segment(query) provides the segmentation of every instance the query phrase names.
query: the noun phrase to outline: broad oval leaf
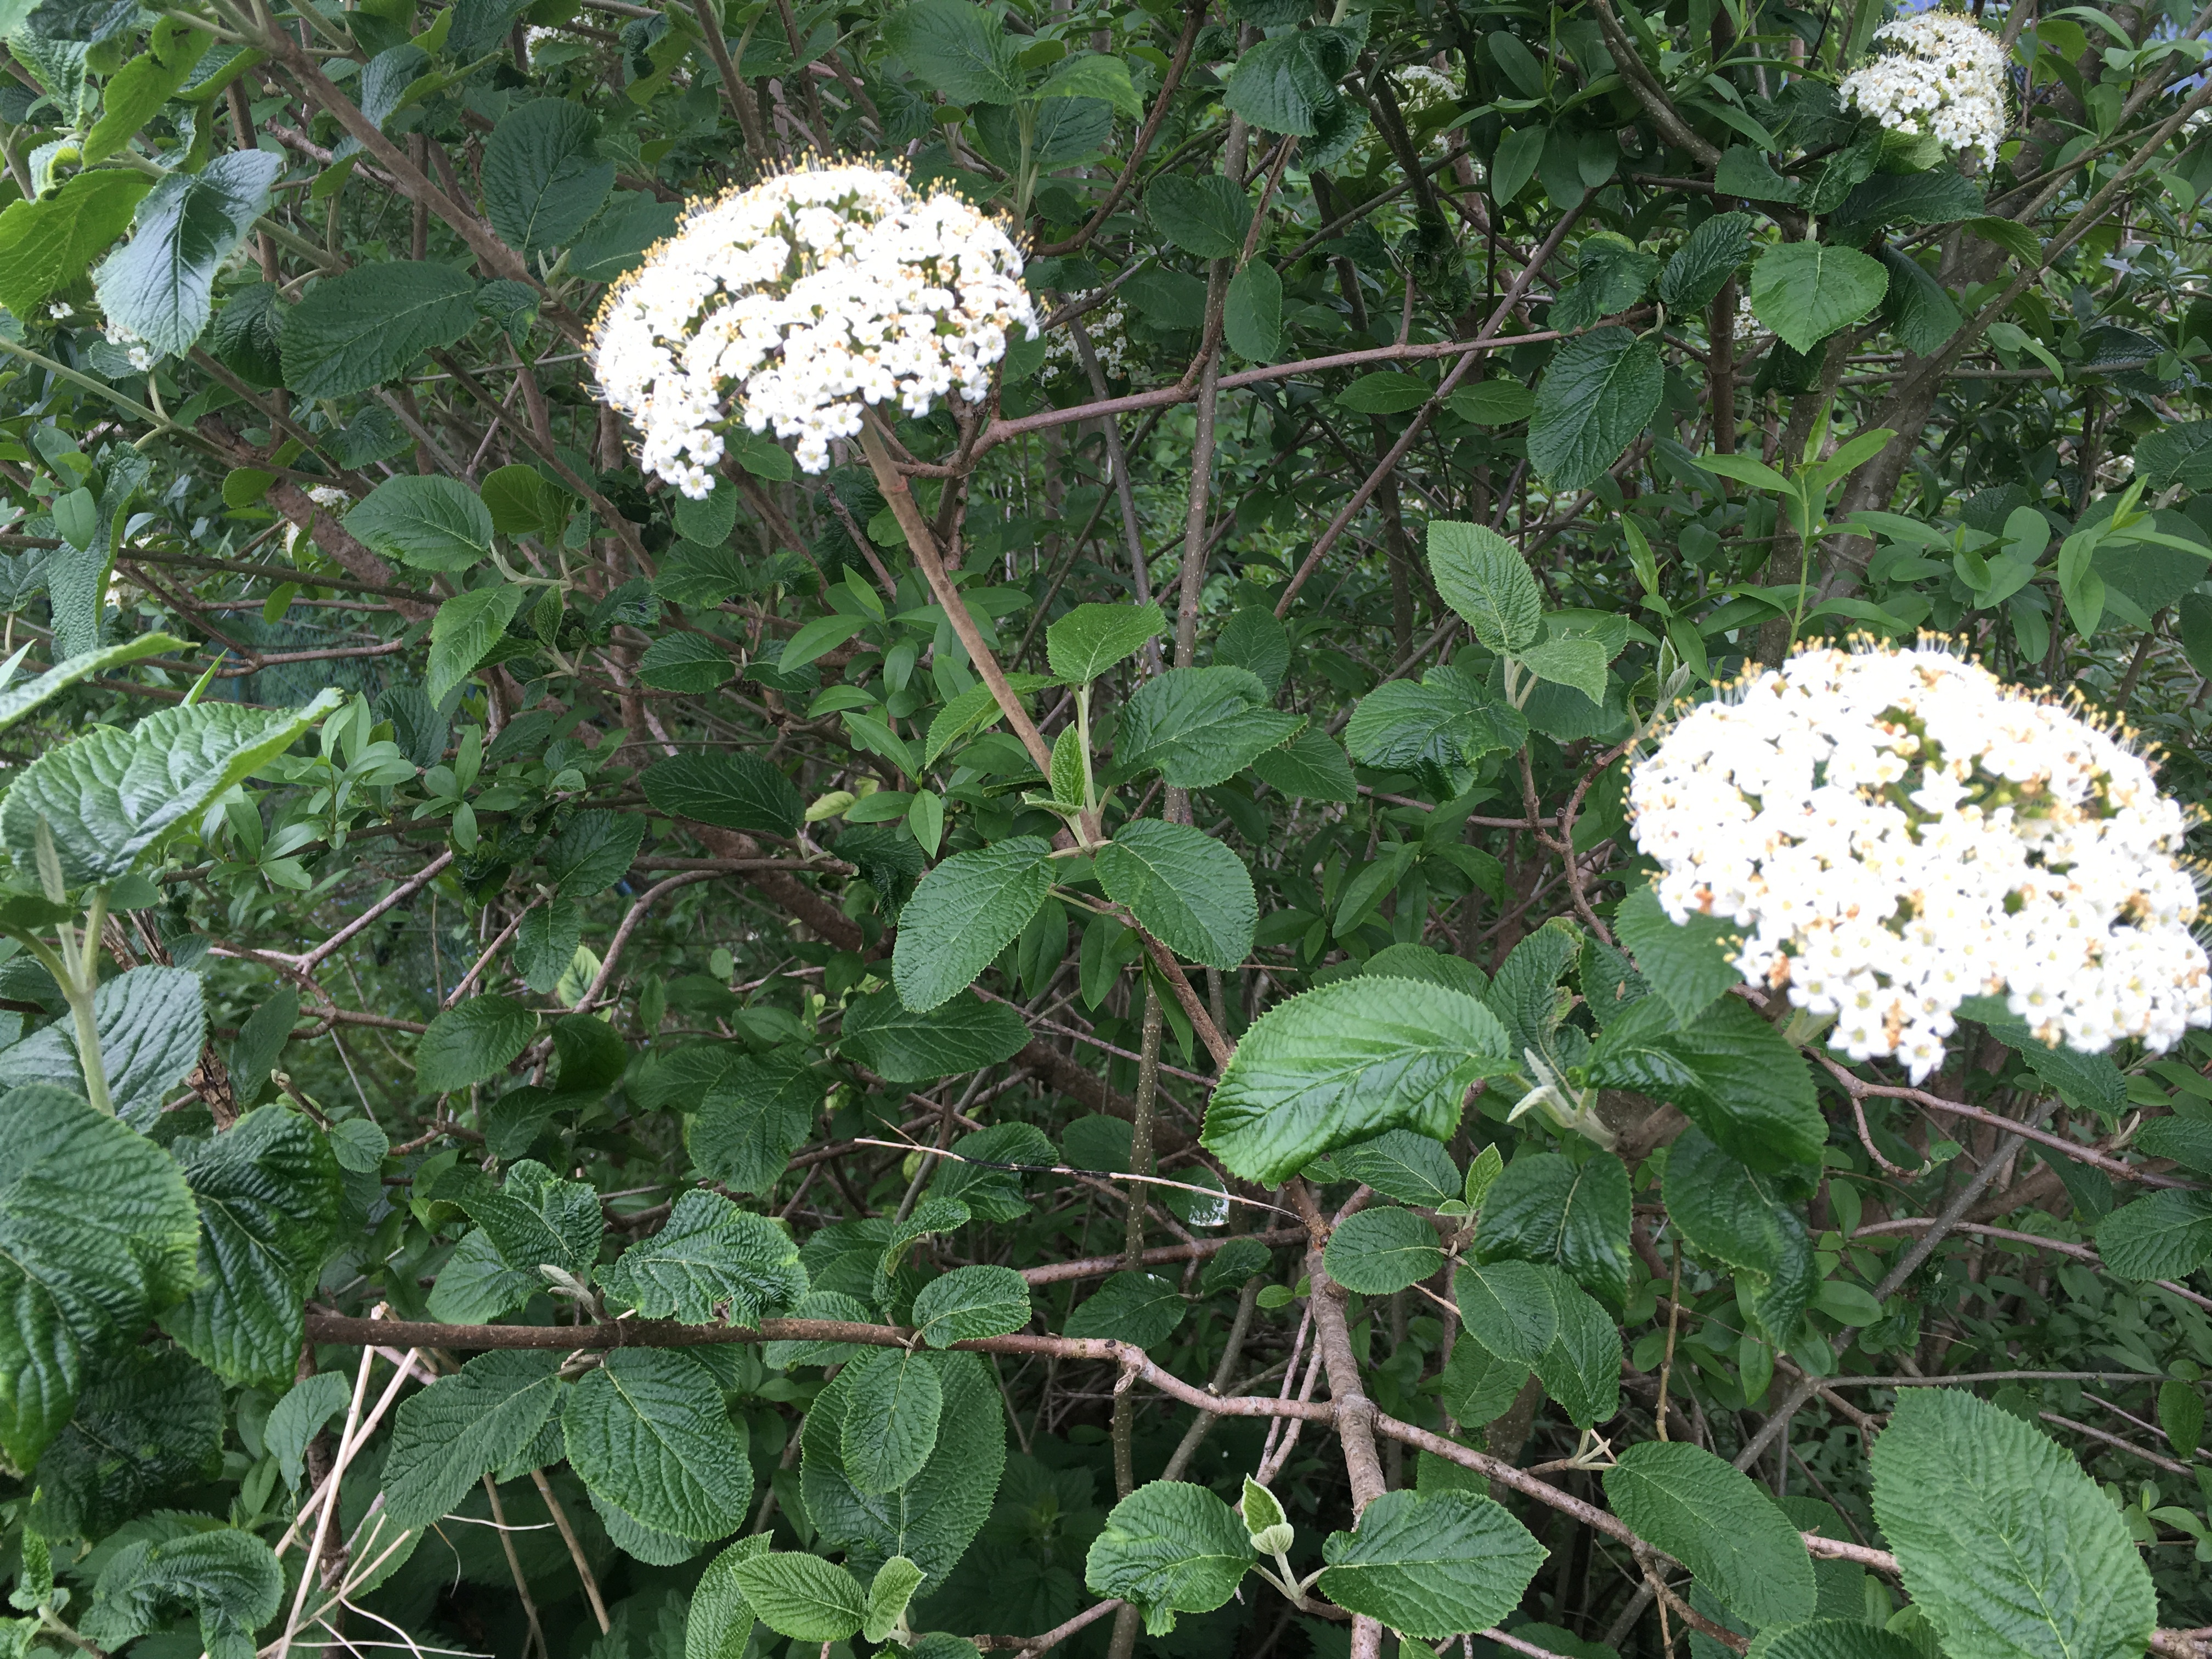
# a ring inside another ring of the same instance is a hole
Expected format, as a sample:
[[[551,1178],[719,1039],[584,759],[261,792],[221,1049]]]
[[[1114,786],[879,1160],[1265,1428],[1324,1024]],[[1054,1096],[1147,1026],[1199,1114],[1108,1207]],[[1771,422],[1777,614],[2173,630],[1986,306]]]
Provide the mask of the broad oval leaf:
[[[1758,319],[1795,350],[1807,353],[1825,338],[1870,313],[1888,289],[1888,273],[1882,262],[1857,250],[1810,241],[1778,244],[1765,252],[1753,265],[1749,285],[1751,308]]]
[[[1448,1491],[1429,1495],[1401,1489],[1385,1492],[1366,1504],[1353,1531],[1333,1533],[1325,1542],[1318,1589],[1339,1606],[1377,1620],[1408,1637],[1433,1642],[1468,1631],[1488,1629],[1514,1608],[1548,1553],[1520,1522],[1493,1500],[1466,1492]]]
[[[1228,973],[1238,968],[1249,952],[1257,921],[1257,903],[1249,868],[1230,848],[1193,826],[1138,818],[1125,824],[1093,856],[1093,866],[1109,898],[1127,907],[1139,924],[1178,955]],[[911,904],[902,916],[901,939],[915,908]]]
[[[345,514],[344,529],[374,550],[418,568],[447,573],[466,569],[490,555],[495,529],[492,514],[476,493],[455,479],[401,474],[385,480]]]
[[[915,1299],[911,1321],[927,1344],[934,1348],[944,1348],[957,1341],[1007,1334],[1022,1328],[1030,1322],[1032,1310],[1028,1283],[1018,1271],[993,1264],[960,1267],[930,1282]]]
[[[1337,1224],[1326,1247],[1324,1260],[1328,1273],[1347,1289],[1364,1295],[1389,1295],[1438,1272],[1444,1258],[1433,1225],[1413,1212],[1390,1205],[1359,1210]]]
[[[1442,1140],[1457,1129],[1465,1094],[1476,1080],[1510,1070],[1504,1031],[1487,1008],[1465,994],[1419,981],[1364,977],[1336,982],[1287,1000],[1262,1015],[1241,1040],[1208,1104],[1203,1140],[1230,1170],[1244,1178],[1275,1186],[1322,1154],[1391,1127],[1406,1127]]]
[[[285,385],[305,398],[335,398],[364,392],[401,374],[426,351],[453,344],[476,323],[475,282],[452,267],[437,264],[396,261],[362,265],[341,276],[323,279],[285,319],[281,342]]]
[[[678,756],[656,763],[644,772],[641,783],[648,801],[659,811],[714,827],[784,836],[794,835],[804,818],[805,802],[784,773],[757,757],[740,754],[698,753]]]
[[[594,1494],[647,1527],[685,1539],[710,1540],[728,1534],[744,1521],[752,1489],[752,1469],[733,1441],[720,1386],[702,1362],[681,1350],[619,1349],[573,1386],[562,1413],[568,1459]]]
[[[926,875],[902,911],[891,976],[904,1006],[919,1013],[939,1007],[968,987],[1021,931],[1048,896],[1053,884],[1052,845],[1039,836],[1018,836],[947,858]]]
[[[1086,1554],[1085,1585],[1097,1595],[1121,1597],[1142,1611],[1148,1632],[1158,1637],[1174,1630],[1178,1613],[1206,1613],[1226,1603],[1256,1558],[1242,1517],[1206,1487],[1184,1482],[1155,1481],[1139,1487],[1115,1505]]]
[[[182,356],[199,339],[211,319],[214,277],[270,205],[270,188],[284,168],[283,157],[257,149],[241,149],[215,157],[196,173],[179,171],[161,179],[137,206],[133,239],[108,257],[94,274],[94,288],[110,321],[139,337],[155,355]]]
[[[1559,490],[1588,488],[1603,477],[1658,410],[1664,387],[1664,372],[1656,338],[1638,338],[1626,328],[1601,328],[1566,342],[1547,368],[1536,390],[1527,441],[1530,467]]]
[[[1733,1612],[1753,1626],[1793,1623],[1811,1617],[1815,1608],[1814,1575],[1802,1535],[1771,1496],[1739,1470],[1707,1450],[1686,1443],[1651,1441],[1629,1447],[1602,1476],[1606,1495],[1613,1509],[1634,1532],[1680,1561]]]
[[[416,1049],[416,1084],[425,1092],[451,1092],[488,1080],[505,1071],[526,1047],[537,1030],[538,1017],[532,1009],[513,999],[495,993],[475,996],[434,1017]]]
[[[901,1488],[922,1469],[934,1449],[943,1402],[942,1387],[934,1364],[919,1353],[902,1348],[878,1349],[849,1367],[854,1374],[842,1431],[842,1462],[847,1478],[863,1493],[884,1493]]]
[[[477,1355],[456,1372],[400,1402],[382,1474],[385,1504],[397,1526],[406,1528],[428,1526],[459,1506],[485,1474],[502,1468],[535,1443],[559,1403],[561,1358],[550,1351],[494,1351]]]

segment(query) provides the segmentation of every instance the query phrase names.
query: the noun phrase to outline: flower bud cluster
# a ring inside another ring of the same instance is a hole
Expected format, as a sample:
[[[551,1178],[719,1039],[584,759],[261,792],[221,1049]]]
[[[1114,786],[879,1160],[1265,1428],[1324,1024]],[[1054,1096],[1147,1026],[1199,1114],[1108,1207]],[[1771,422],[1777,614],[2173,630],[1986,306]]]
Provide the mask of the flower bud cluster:
[[[2046,1043],[2094,1053],[2127,1038],[2162,1051],[2191,1026],[2212,1025],[2212,970],[2191,928],[2200,910],[2196,882],[2179,862],[2185,818],[2142,757],[2076,714],[2010,690],[1984,669],[1926,642],[1918,648],[1808,649],[1682,719],[1633,773],[1629,793],[1638,846],[1662,866],[1657,897],[1676,922],[1695,914],[1729,917],[1744,928],[1735,965],[1812,1015],[1835,1018],[1828,1042],[1855,1061],[1894,1054],[1917,1083],[1939,1066],[1964,998],[1996,994]]]
[[[1912,137],[1933,136],[1950,151],[1978,150],[1992,164],[2007,127],[2007,60],[2000,40],[1966,15],[1928,10],[1890,22],[1875,33],[1875,40],[1896,47],[1848,75],[1840,86],[1844,98],[1887,129]]]
[[[1016,325],[1036,334],[1036,310],[1022,282],[1023,258],[998,223],[951,193],[923,197],[897,172],[857,166],[809,166],[702,204],[604,301],[594,331],[592,359],[604,398],[641,428],[641,463],[694,499],[710,494],[730,423],[795,441],[800,468],[818,473],[829,465],[829,441],[860,433],[864,406],[894,401],[913,416],[927,414],[939,398],[982,398]]]

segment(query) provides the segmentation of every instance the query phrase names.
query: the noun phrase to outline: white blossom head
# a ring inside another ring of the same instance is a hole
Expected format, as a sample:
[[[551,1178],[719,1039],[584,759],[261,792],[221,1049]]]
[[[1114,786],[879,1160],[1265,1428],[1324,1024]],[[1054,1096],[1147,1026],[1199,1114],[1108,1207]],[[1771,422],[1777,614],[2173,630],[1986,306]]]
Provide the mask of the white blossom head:
[[[951,193],[922,196],[900,173],[854,165],[811,165],[695,204],[678,229],[606,295],[595,325],[591,356],[604,398],[639,428],[641,465],[695,499],[709,494],[731,424],[794,441],[797,463],[810,473],[827,467],[830,440],[859,434],[865,406],[891,401],[919,417],[940,398],[982,398],[1014,326],[1038,331],[1018,251],[996,222]]]
[[[1953,152],[1977,150],[1992,165],[2007,126],[2007,60],[2001,40],[1967,15],[1933,10],[1896,20],[1875,32],[1875,40],[1893,48],[1849,75],[1840,87],[1845,99],[1890,131],[1915,137],[1930,136]]]
[[[1693,913],[1728,917],[1744,929],[1735,965],[1809,1014],[1835,1018],[1828,1042],[1856,1061],[1894,1054],[1917,1083],[1940,1065],[1962,1000],[1996,995],[2046,1043],[2095,1053],[2128,1038],[2163,1051],[2191,1026],[2212,1025],[2212,969],[2191,927],[2200,913],[2197,883],[2182,864],[2184,810],[2157,788],[2149,763],[2109,733],[2063,708],[2010,690],[1984,669],[1925,640],[1917,648],[1807,649],[1682,718],[1632,775],[1629,796],[1638,846],[1660,864],[1659,902],[1678,923]]]
[[[155,355],[142,337],[121,323],[110,319],[102,323],[102,334],[108,343],[123,350],[131,368],[140,372],[150,371],[155,361]]]
[[[1110,380],[1129,378],[1136,366],[1127,333],[1129,319],[1119,295],[1110,295],[1061,326],[1044,330],[1044,352],[1039,375],[1046,380],[1065,378],[1081,385],[1085,377],[1073,337],[1073,324],[1079,320],[1089,338],[1103,374]],[[1097,290],[1087,290],[1070,295],[1069,304],[1080,304],[1091,299]]]

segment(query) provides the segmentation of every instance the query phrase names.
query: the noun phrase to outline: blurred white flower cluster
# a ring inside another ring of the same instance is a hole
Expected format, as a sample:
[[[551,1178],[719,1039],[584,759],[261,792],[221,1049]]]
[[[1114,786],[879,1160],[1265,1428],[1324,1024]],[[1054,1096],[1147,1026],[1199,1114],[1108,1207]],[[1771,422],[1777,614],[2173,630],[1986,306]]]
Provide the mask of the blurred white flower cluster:
[[[102,323],[102,333],[108,343],[124,349],[131,367],[138,371],[150,371],[155,361],[155,355],[142,337],[121,324],[109,320]]]
[[[859,434],[864,405],[894,400],[916,417],[945,395],[981,398],[1015,325],[1037,332],[1020,254],[997,223],[953,194],[921,197],[901,173],[871,167],[823,165],[803,168],[700,204],[640,268],[610,290],[595,324],[592,358],[603,397],[642,430],[641,465],[695,499],[710,494],[729,422],[796,441],[797,462],[810,473],[827,467],[830,440]]]
[[[1637,844],[1662,865],[1658,899],[1678,923],[1692,913],[1727,916],[1747,929],[1736,961],[1746,979],[1785,991],[1796,1008],[1837,1019],[1828,1042],[1855,1061],[1894,1054],[1917,1083],[1940,1065],[1963,998],[1999,994],[2045,1042],[2094,1053],[2128,1037],[2164,1050],[2190,1026],[2212,1024],[2212,971],[2190,927],[2199,914],[2197,884],[2179,863],[2185,820],[2144,760],[2075,714],[2011,690],[1978,665],[1927,643],[1918,648],[1808,649],[1682,719],[1632,776]]]
[[[1394,93],[1406,116],[1417,117],[1455,107],[1460,89],[1449,76],[1431,66],[1410,63],[1390,71],[1389,78]]]
[[[1102,371],[1108,380],[1127,379],[1132,367],[1127,335],[1127,317],[1120,297],[1114,296],[1080,315],[1079,320],[1089,337]],[[1085,380],[1073,340],[1072,325],[1046,330],[1041,379],[1065,374],[1081,381]],[[1071,304],[1087,301],[1096,289],[1070,295]]]
[[[1874,39],[1898,48],[1872,60],[1846,77],[1840,87],[1845,98],[1887,129],[1913,137],[1931,135],[1954,153],[1978,149],[1991,164],[2008,125],[2006,58],[2000,40],[1966,15],[1929,10],[1891,22],[1877,31]]]

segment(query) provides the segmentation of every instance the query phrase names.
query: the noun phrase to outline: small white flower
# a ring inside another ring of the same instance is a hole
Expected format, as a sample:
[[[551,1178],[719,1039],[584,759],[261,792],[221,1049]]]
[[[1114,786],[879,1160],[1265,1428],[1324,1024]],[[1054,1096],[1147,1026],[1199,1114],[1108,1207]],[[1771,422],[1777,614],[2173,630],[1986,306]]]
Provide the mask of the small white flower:
[[[143,372],[150,370],[155,360],[155,355],[142,338],[121,324],[110,320],[102,324],[102,333],[109,343],[125,349],[131,368]]]
[[[1425,64],[1408,64],[1391,71],[1389,77],[1393,91],[1405,115],[1412,118],[1455,106],[1460,89],[1448,75]]]
[[[1877,31],[1874,38],[1897,49],[1875,58],[1846,77],[1840,87],[1844,98],[1888,130],[1913,137],[1931,135],[1952,152],[1978,150],[1992,165],[2007,126],[2007,59],[2000,40],[1967,16],[1939,11],[1926,11],[1891,22]]]
[[[1678,922],[1692,913],[1728,915],[1746,930],[1735,964],[1747,979],[1785,992],[1794,1006],[1837,1019],[1827,1041],[1855,1061],[1894,1054],[1917,1083],[1940,1065],[1962,1000],[1996,994],[2045,1042],[2095,1053],[2127,1038],[2164,1051],[2190,1027],[2212,1025],[2212,965],[2191,931],[2200,913],[2196,883],[2181,865],[2183,810],[2157,789],[2148,764],[2111,736],[2060,708],[2022,696],[1978,665],[1926,644],[1914,650],[1810,648],[1683,718],[1633,773],[1629,792],[1638,845],[1660,864],[1659,901]]]
[[[1127,317],[1120,298],[1110,297],[1078,318],[1089,337],[1103,374],[1110,380],[1127,378],[1133,369],[1127,332]],[[1066,375],[1081,381],[1085,377],[1074,343],[1072,323],[1044,331],[1044,357],[1039,374],[1045,380]],[[1071,305],[1089,299],[1095,289],[1070,295]]]
[[[809,473],[828,467],[830,440],[859,434],[864,406],[891,402],[917,417],[941,398],[981,400],[1016,325],[1034,338],[1039,329],[1018,251],[999,224],[951,193],[921,197],[901,173],[853,165],[806,167],[695,205],[682,227],[606,295],[595,325],[591,352],[604,398],[641,428],[641,465],[690,495],[708,494],[731,425],[796,441],[795,459]]]
[[[49,316],[52,320],[58,322],[66,321],[75,315],[75,307],[67,302],[55,301],[49,307]]]
[[[345,490],[335,486],[310,486],[307,493],[317,506],[328,509],[335,509],[349,505],[351,498]]]

